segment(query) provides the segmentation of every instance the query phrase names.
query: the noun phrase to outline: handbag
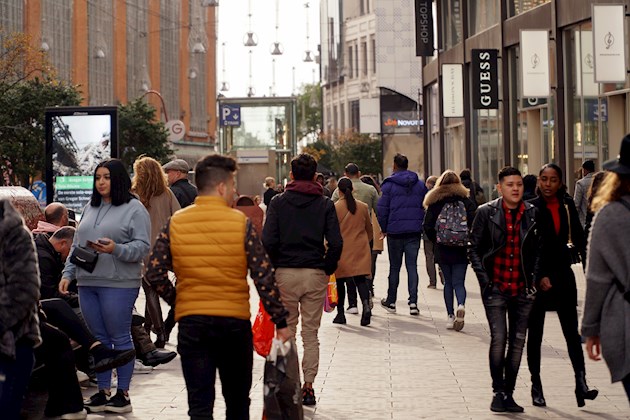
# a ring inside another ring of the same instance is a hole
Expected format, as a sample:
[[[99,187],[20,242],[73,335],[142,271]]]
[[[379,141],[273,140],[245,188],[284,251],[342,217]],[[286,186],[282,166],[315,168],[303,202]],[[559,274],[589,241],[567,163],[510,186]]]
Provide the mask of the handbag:
[[[269,354],[274,336],[275,332],[275,326],[271,319],[271,317],[264,308],[262,301],[259,301],[259,309],[252,327],[253,343],[254,348],[257,353],[265,358]]]
[[[94,271],[96,264],[98,260],[98,252],[94,250],[81,246],[77,246],[73,251],[69,261],[90,273]]]
[[[567,204],[564,205],[567,214],[568,222],[568,234],[567,247],[571,261],[571,265],[577,264],[581,264],[582,260],[581,255],[579,251],[575,246],[572,241],[571,216],[569,210],[569,208]]]

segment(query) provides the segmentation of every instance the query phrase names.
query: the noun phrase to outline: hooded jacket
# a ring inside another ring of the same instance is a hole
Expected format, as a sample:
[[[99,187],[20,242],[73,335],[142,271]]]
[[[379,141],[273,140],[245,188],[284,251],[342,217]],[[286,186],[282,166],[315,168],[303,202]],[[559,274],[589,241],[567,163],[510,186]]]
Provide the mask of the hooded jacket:
[[[421,235],[424,216],[423,200],[428,190],[423,181],[420,181],[416,173],[406,170],[395,172],[389,177],[384,180],[381,186],[382,195],[377,204],[377,216],[382,232],[390,236],[410,234]]]
[[[310,181],[292,181],[285,187],[285,192],[274,197],[267,209],[266,221],[263,230],[263,243],[270,257],[275,268],[283,267],[288,268],[309,268],[322,269],[329,275],[335,272],[342,250],[343,243],[334,205],[331,200],[323,195],[323,189],[318,183]]]
[[[463,184],[449,184],[437,186],[427,193],[423,204],[427,208],[423,225],[423,229],[429,239],[436,245],[435,252],[435,258],[438,263],[447,264],[468,264],[466,247],[461,247],[447,246],[436,244],[436,236],[437,236],[436,223],[439,215],[445,204],[460,201],[464,203],[466,209],[468,229],[470,230],[473,221],[476,208],[476,204],[469,198],[470,192]]]
[[[16,346],[18,342],[27,342],[35,347],[41,343],[41,339],[38,321],[37,308],[40,292],[40,284],[38,267],[34,243],[31,234],[25,226],[21,216],[6,199],[0,199],[0,355],[15,359]]]

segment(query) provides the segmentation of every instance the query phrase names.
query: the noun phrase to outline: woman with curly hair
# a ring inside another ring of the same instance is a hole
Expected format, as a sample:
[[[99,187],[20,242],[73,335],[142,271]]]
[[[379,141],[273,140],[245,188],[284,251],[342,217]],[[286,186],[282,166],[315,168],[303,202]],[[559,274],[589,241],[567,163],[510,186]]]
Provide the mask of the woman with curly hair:
[[[132,190],[138,197],[149,213],[151,224],[151,247],[153,246],[159,233],[173,213],[181,208],[176,197],[169,188],[167,179],[159,163],[153,158],[144,156],[137,159],[134,163],[134,175],[132,181]],[[165,326],[163,319],[158,295],[143,277],[142,286],[146,296],[145,319],[145,328],[149,334],[152,329],[157,337],[155,344],[157,348],[163,348],[174,325]],[[148,264],[148,254],[145,260],[145,271]]]

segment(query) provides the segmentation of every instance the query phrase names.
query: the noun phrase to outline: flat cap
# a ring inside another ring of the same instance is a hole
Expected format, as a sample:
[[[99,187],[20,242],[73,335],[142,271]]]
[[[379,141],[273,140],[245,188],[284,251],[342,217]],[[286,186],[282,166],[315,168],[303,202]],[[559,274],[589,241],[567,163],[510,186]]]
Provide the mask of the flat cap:
[[[174,170],[187,173],[189,172],[190,168],[188,164],[185,160],[181,159],[176,159],[172,161],[167,163],[168,164],[163,165],[163,170],[166,171],[170,170]]]

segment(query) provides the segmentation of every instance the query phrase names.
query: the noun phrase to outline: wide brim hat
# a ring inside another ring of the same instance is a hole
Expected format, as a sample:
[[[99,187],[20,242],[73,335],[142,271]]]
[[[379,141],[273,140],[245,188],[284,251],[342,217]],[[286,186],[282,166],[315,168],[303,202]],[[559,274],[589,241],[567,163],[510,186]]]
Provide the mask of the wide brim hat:
[[[603,169],[609,171],[614,172],[621,175],[630,175],[630,134],[627,134],[623,139],[621,145],[620,152],[618,158],[607,161],[602,165]]]

